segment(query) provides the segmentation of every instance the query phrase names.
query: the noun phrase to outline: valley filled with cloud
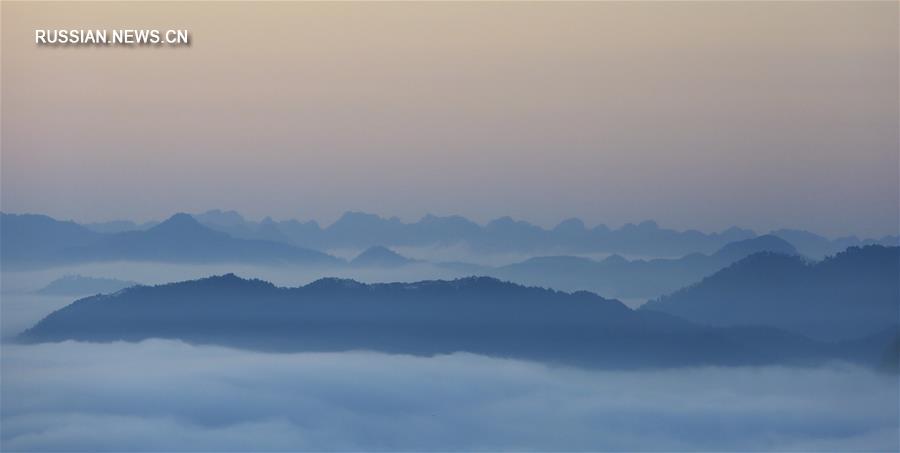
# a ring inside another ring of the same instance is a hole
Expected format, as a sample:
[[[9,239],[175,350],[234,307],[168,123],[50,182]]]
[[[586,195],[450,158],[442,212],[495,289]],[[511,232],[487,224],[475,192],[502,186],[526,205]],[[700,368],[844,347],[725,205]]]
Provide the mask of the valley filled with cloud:
[[[707,367],[638,371],[591,371],[461,353],[423,357],[366,352],[271,354],[161,340],[149,340],[138,343],[97,344],[72,342],[32,345],[4,345],[2,361],[2,446],[5,451],[242,450],[741,450],[822,451],[889,450],[897,445],[897,377],[838,362],[823,367]]]

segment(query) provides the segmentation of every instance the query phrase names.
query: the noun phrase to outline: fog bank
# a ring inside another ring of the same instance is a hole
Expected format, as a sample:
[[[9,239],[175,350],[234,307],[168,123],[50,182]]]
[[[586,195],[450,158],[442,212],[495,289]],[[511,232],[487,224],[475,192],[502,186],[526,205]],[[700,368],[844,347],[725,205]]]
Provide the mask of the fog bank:
[[[898,450],[897,378],[838,363],[826,368],[705,368],[644,372],[600,372],[548,367],[540,364],[461,354],[425,358],[360,352],[341,353],[268,354],[192,345],[173,341],[152,340],[139,343],[89,344],[72,342],[26,346],[4,344],[2,358],[2,450],[56,450],[503,450]]]

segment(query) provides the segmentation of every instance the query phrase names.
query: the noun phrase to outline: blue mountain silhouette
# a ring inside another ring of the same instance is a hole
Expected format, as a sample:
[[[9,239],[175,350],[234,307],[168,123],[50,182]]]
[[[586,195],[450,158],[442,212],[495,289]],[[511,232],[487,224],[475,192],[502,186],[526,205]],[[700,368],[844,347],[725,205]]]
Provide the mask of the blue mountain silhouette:
[[[567,290],[587,290],[610,296],[627,298],[654,297],[669,293],[697,281],[734,262],[754,253],[768,251],[796,255],[796,249],[789,243],[775,236],[765,235],[728,244],[712,255],[692,254],[677,259],[627,260],[616,254],[600,261],[580,257],[564,256],[538,257],[521,262],[493,269],[483,268],[469,270],[521,283],[533,284]]]
[[[100,234],[70,222],[59,222],[44,216],[13,216],[4,214],[2,229],[3,235],[2,254],[4,265],[17,266],[43,266],[98,261],[124,260],[197,263],[210,262],[239,262],[269,264],[340,265],[345,262],[326,254],[273,241],[238,239],[200,224],[189,214],[179,213],[152,228],[111,234]]]
[[[67,275],[52,281],[37,292],[41,294],[52,295],[81,296],[104,293],[112,293],[128,287],[138,285],[138,282],[120,280],[116,279],[92,277],[79,275]]]
[[[602,224],[588,230],[580,219],[567,219],[555,228],[549,230],[509,217],[501,217],[481,226],[461,216],[442,216],[426,215],[416,222],[406,223],[395,217],[387,218],[364,212],[352,211],[344,214],[332,224],[324,228],[314,221],[304,222],[293,220],[270,222],[284,236],[278,238],[291,244],[323,250],[333,248],[366,248],[379,245],[390,246],[425,246],[464,243],[479,251],[492,252],[518,251],[529,252],[545,249],[559,249],[577,251],[600,251],[654,255],[681,255],[693,252],[712,252],[728,242],[750,238],[756,235],[750,230],[731,228],[721,233],[707,234],[692,230],[681,232],[659,228],[655,222],[647,221],[637,225],[629,224],[618,230],[611,230]],[[247,221],[234,211],[211,210],[196,216],[197,220],[211,228],[239,238],[254,239],[274,239],[272,235],[264,236],[261,227],[262,222]]]
[[[190,342],[275,351],[327,351],[368,350],[423,355],[449,353],[460,351],[589,367],[616,368],[684,366],[709,364],[732,365],[775,363],[809,363],[836,358],[873,360],[881,357],[882,349],[866,355],[852,348],[821,343],[768,327],[715,328],[698,325],[663,313],[630,310],[620,302],[585,292],[568,293],[517,285],[483,277],[409,283],[365,284],[351,280],[324,279],[297,288],[281,288],[260,280],[247,280],[228,275],[151,287],[138,285],[115,294],[83,298],[51,314],[17,337],[20,342],[76,341],[137,341],[148,338],[172,338]]]
[[[373,246],[361,253],[349,263],[355,266],[362,267],[397,267],[409,264],[415,263],[416,261],[405,257],[383,246]]]
[[[887,329],[896,331],[900,314],[900,248],[879,246],[852,247],[820,262],[809,262],[801,257],[772,253],[754,254],[704,279],[696,284],[646,304],[643,309],[664,312],[702,323],[721,326],[754,325],[767,325],[825,340],[840,340],[863,336]]]
[[[281,232],[289,243],[320,249],[337,248],[364,248],[377,245],[394,246],[425,246],[464,243],[476,250],[491,252],[538,252],[545,250],[580,252],[600,252],[655,256],[680,256],[692,253],[712,254],[726,244],[756,237],[756,233],[747,229],[732,227],[718,233],[705,233],[694,230],[678,231],[662,228],[655,221],[645,221],[638,224],[628,224],[618,229],[611,229],[604,225],[588,228],[581,219],[574,218],[566,219],[550,230],[508,217],[498,218],[483,226],[460,216],[435,216],[430,214],[413,223],[404,223],[395,217],[389,218],[362,212],[347,212],[336,222],[324,228],[314,221],[300,222],[293,220],[274,222],[274,226]],[[795,246],[800,254],[819,259],[850,247],[870,244],[898,245],[898,236],[888,236],[878,239],[861,239],[851,236],[832,240],[806,231],[782,229],[769,234],[786,240]],[[197,216],[198,220],[208,226],[242,238],[263,239],[258,223],[245,220],[233,211],[226,212],[215,210]]]
[[[58,259],[57,254],[61,248],[83,246],[97,241],[104,236],[70,221],[58,221],[47,216],[26,214],[21,215],[1,213],[0,218],[0,261],[5,268],[18,267],[37,266],[43,263]]]

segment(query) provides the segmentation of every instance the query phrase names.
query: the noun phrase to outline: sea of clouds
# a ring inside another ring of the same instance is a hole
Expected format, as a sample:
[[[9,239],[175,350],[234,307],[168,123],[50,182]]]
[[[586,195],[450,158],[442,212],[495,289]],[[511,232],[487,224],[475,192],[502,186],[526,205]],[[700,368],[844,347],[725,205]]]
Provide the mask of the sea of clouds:
[[[96,344],[71,342],[35,345],[4,344],[2,350],[2,415],[0,419],[0,448],[4,451],[190,450],[530,450],[801,450],[805,451],[866,450],[898,451],[898,378],[845,364],[816,368],[697,368],[644,371],[589,371],[459,353],[432,358],[362,352],[281,354],[254,352],[160,340],[137,343]]]

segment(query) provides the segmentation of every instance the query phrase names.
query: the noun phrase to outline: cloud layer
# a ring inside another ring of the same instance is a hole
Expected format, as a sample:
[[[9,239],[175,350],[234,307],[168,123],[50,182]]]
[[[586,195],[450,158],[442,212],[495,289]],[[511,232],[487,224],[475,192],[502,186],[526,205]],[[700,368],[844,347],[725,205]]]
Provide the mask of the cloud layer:
[[[594,372],[464,354],[427,358],[367,353],[268,354],[155,340],[134,344],[91,344],[71,342],[29,346],[3,345],[2,364],[2,450],[40,450],[494,450],[898,450],[898,439],[897,378],[839,364],[826,368],[708,368],[634,372]]]

